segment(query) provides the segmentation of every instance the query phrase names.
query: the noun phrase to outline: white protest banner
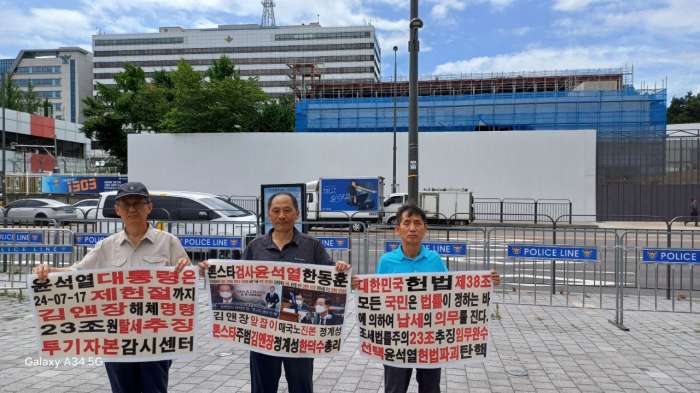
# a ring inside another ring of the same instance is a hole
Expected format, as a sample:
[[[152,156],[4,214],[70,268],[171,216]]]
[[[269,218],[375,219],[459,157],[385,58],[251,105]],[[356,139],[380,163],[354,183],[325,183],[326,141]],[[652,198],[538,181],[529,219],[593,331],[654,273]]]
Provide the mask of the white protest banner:
[[[213,338],[230,342],[239,347],[276,356],[293,357],[321,357],[334,355],[340,351],[342,329],[346,308],[346,300],[349,287],[349,277],[347,273],[337,272],[334,266],[278,262],[211,260],[207,275],[213,314],[212,332]]]
[[[476,359],[484,359],[487,353],[488,325],[488,315],[492,289],[490,271],[469,271],[471,272],[358,275],[357,304],[360,338],[360,348],[362,355],[394,367],[415,368],[435,368]]]
[[[33,274],[29,279],[29,292],[38,331],[39,354],[44,358],[80,358],[87,359],[100,358],[104,361],[117,362],[151,361],[182,358],[194,353],[196,346],[197,309],[196,292],[197,271],[189,267],[177,274],[173,268],[132,268],[120,270],[77,270],[73,272],[50,273],[46,282],[39,282]]]

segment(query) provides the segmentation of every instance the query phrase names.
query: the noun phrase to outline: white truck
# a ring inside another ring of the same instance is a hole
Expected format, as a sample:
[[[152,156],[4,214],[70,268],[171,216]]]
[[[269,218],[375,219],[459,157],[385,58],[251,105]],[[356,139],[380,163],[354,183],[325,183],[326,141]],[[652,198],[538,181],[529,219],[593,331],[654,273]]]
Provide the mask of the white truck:
[[[429,188],[418,193],[418,204],[425,212],[429,223],[445,224],[454,223],[465,225],[473,221],[473,213],[472,204],[473,200],[472,193],[465,188],[460,189],[450,188]],[[408,201],[408,193],[392,193],[385,200],[383,204],[383,222],[392,225],[396,223],[396,213],[401,206]]]
[[[306,206],[307,214],[306,221],[310,223],[316,222],[343,221],[358,221],[376,223],[380,223],[381,219],[384,184],[384,177],[354,177],[352,178],[322,178],[306,183]],[[362,231],[362,225],[356,224],[351,228],[355,231]]]

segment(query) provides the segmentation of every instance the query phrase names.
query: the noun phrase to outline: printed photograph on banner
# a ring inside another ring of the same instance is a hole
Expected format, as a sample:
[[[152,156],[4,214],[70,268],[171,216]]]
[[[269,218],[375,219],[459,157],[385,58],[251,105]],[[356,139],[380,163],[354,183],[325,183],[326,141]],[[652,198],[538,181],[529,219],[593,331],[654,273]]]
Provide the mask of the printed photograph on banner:
[[[209,285],[212,317],[211,334],[214,339],[230,343],[236,347],[277,356],[290,357],[323,357],[332,356],[340,351],[349,282],[347,273],[336,271],[334,266],[280,262],[254,261],[210,260],[206,278]]]
[[[344,314],[347,294],[336,294],[289,287],[283,287],[283,295],[282,308],[280,314],[280,319],[282,320],[307,324],[324,325],[342,325],[344,320]]]
[[[210,286],[212,303],[212,310],[228,310],[249,312],[254,314],[278,318],[279,310],[279,300],[282,286],[276,285],[243,283],[233,284],[223,283]]]
[[[193,268],[187,268],[178,274],[171,268],[132,268],[121,270],[79,270],[71,272],[51,273],[46,281],[39,281],[34,274],[28,278],[29,296],[34,312],[38,341],[38,350],[41,357],[63,359],[68,358],[99,359],[111,362],[136,362],[181,359],[190,358],[196,348],[197,317],[196,286],[198,272]]]
[[[493,285],[489,271],[468,271],[470,272],[358,275],[357,298],[357,309],[360,339],[360,351],[362,355],[386,365],[405,368],[436,368],[473,361],[483,361],[487,354],[489,309]]]

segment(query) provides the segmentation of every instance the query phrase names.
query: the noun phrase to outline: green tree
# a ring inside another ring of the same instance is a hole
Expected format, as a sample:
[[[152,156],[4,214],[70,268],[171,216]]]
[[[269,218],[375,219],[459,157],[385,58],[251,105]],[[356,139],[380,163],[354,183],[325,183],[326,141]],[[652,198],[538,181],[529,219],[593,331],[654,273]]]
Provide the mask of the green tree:
[[[236,76],[237,72],[232,61],[226,56],[221,56],[219,59],[214,61],[212,65],[208,70],[206,74],[210,81],[219,81]]]
[[[12,110],[21,110],[22,106],[23,98],[23,94],[22,92],[11,79],[10,74],[5,74],[5,76],[0,79],[2,83],[2,91],[0,95],[0,102],[4,103],[5,107]]]
[[[700,93],[693,95],[692,92],[688,92],[685,97],[680,98],[674,97],[667,111],[668,124],[691,123],[700,122]]]
[[[271,99],[258,87],[255,79],[242,79],[231,60],[222,56],[205,72],[196,71],[182,59],[173,71],[155,71],[151,82],[146,81],[145,74],[141,68],[128,64],[124,66],[124,71],[114,76],[115,85],[96,85],[96,95],[85,99],[83,132],[90,138],[96,139],[104,149],[121,162],[122,171],[126,169],[127,151],[127,134],[142,132],[200,133],[207,132],[247,132],[292,131],[294,124],[294,103],[291,98]]]
[[[261,132],[290,132],[294,130],[295,122],[294,101],[292,97],[288,96],[284,96],[276,100],[270,100],[264,103],[258,115],[256,131]]]
[[[44,100],[41,105],[41,112],[42,116],[48,117],[52,117],[53,115],[53,107],[51,104],[48,100],[49,99],[44,99]]]
[[[24,112],[36,114],[38,113],[42,103],[39,97],[35,92],[33,87],[30,82],[26,91],[21,92],[21,103],[19,109]]]
[[[145,74],[141,68],[127,63],[124,72],[115,75],[115,85],[96,84],[97,96],[84,98],[84,114],[86,118],[82,129],[87,137],[96,139],[107,152],[122,162],[122,171],[126,172],[127,152],[127,134],[131,132],[136,133],[147,131],[158,131],[161,120],[168,106],[167,101],[163,93],[163,88],[146,83]]]

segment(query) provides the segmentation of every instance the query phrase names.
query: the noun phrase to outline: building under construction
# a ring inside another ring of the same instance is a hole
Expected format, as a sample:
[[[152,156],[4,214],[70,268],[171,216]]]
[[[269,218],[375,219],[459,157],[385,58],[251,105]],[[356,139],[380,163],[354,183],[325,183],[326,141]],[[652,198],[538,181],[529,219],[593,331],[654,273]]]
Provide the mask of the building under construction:
[[[633,70],[625,68],[544,72],[501,73],[427,77],[419,80],[419,131],[461,131],[597,129],[599,136],[664,136],[666,123],[666,87],[642,89],[633,88]],[[393,131],[395,122],[398,131],[406,131],[408,122],[408,84],[407,80],[358,83],[337,83],[321,78],[306,78],[304,89],[297,89],[296,129],[303,132],[354,131]]]

